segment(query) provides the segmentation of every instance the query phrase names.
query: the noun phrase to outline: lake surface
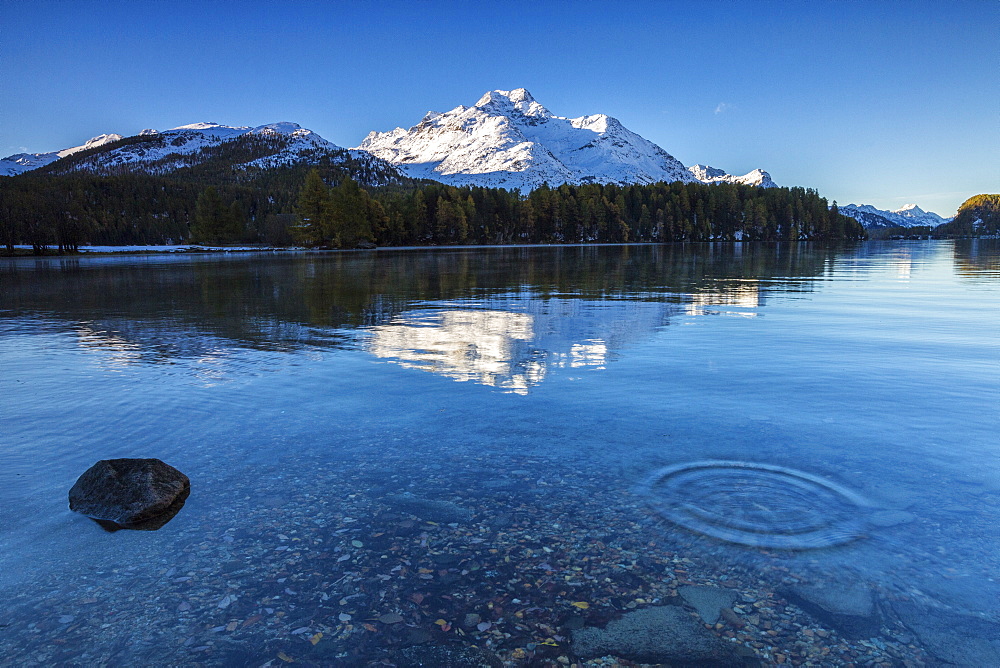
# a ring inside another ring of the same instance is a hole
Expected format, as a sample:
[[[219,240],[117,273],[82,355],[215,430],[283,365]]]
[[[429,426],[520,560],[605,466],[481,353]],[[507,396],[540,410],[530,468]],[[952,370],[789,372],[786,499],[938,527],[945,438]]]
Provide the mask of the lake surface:
[[[712,586],[731,596],[713,633],[766,663],[821,665],[988,665],[1000,652],[1000,243],[981,241],[875,243],[836,248],[726,244],[18,259],[0,260],[0,596],[0,656],[19,665],[285,665],[357,665],[384,659],[398,663],[440,644],[475,645],[510,665],[547,665],[573,655],[572,634],[638,609],[685,602],[685,586]],[[119,457],[158,457],[189,475],[193,492],[178,515],[158,531],[107,531],[67,507],[67,490],[94,461]],[[815,601],[840,594],[824,614]]]

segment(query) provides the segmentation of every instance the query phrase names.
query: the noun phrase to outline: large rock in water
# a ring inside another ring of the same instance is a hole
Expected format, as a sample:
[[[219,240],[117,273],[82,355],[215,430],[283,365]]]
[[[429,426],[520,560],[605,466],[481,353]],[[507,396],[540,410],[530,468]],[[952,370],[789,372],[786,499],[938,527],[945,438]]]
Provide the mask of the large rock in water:
[[[831,582],[823,584],[810,584],[794,585],[780,592],[786,598],[812,616],[818,621],[835,629],[848,638],[857,639],[869,638],[878,635],[881,624],[881,617],[872,591],[866,585],[847,582]]]
[[[891,605],[901,622],[917,635],[921,646],[936,658],[941,664],[973,667],[1000,666],[1000,624],[978,617],[950,612],[942,609],[925,607],[910,602],[894,601]]]
[[[187,476],[158,459],[139,459],[123,458],[99,461],[80,476],[69,492],[70,509],[100,521],[111,522],[126,528],[151,522],[162,516],[172,517],[190,494],[190,482]]]

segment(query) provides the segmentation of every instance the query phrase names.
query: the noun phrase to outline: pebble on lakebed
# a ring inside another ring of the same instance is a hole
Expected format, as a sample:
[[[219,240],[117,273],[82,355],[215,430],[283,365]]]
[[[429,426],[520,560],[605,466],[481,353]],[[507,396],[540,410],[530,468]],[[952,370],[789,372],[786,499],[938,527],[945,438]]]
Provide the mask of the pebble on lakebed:
[[[91,517],[109,531],[125,528],[153,530],[160,528],[177,514],[190,493],[190,481],[186,475],[158,459],[119,458],[99,461],[81,475],[69,492],[69,505],[71,510]]]

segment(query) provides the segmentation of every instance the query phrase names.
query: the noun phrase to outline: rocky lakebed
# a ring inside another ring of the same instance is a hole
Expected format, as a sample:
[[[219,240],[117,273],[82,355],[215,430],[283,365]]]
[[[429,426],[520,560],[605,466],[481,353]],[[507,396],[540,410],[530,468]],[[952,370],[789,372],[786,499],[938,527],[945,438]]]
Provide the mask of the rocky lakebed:
[[[152,537],[168,535],[172,550],[141,559],[109,558],[97,563],[41,568],[47,574],[11,593],[0,617],[0,655],[16,665],[373,666],[528,666],[695,665],[912,666],[1000,664],[998,620],[958,611],[921,593],[870,581],[848,567],[831,571],[803,554],[747,548],[744,559],[733,559],[731,547],[677,527],[659,517],[625,480],[607,472],[582,472],[547,458],[506,460],[499,456],[460,454],[426,462],[303,461],[294,476],[278,467],[261,468],[239,503],[228,507],[193,502],[211,486],[193,474],[190,505]],[[98,527],[80,522],[80,531],[101,531]]]

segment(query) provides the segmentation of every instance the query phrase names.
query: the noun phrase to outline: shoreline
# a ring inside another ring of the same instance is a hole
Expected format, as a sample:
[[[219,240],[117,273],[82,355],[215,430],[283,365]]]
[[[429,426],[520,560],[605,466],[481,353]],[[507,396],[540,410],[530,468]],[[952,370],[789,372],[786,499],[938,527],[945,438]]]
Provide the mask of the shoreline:
[[[4,249],[0,249],[0,257],[11,258],[44,258],[97,256],[148,255],[244,253],[281,253],[286,252],[309,253],[339,253],[429,250],[480,250],[498,248],[614,247],[629,246],[659,246],[723,244],[764,244],[773,245],[797,243],[857,243],[869,241],[881,242],[888,241],[953,241],[957,238],[926,239],[879,239],[820,241],[815,240],[783,241],[757,241],[727,240],[662,242],[592,243],[502,244],[451,245],[384,246],[368,249],[311,248],[295,246],[224,246],[179,244],[175,245],[162,245],[82,246],[78,251],[62,252],[50,247],[41,255],[34,255],[31,246],[17,245],[13,254]],[[968,239],[991,239],[994,237],[968,237]]]

